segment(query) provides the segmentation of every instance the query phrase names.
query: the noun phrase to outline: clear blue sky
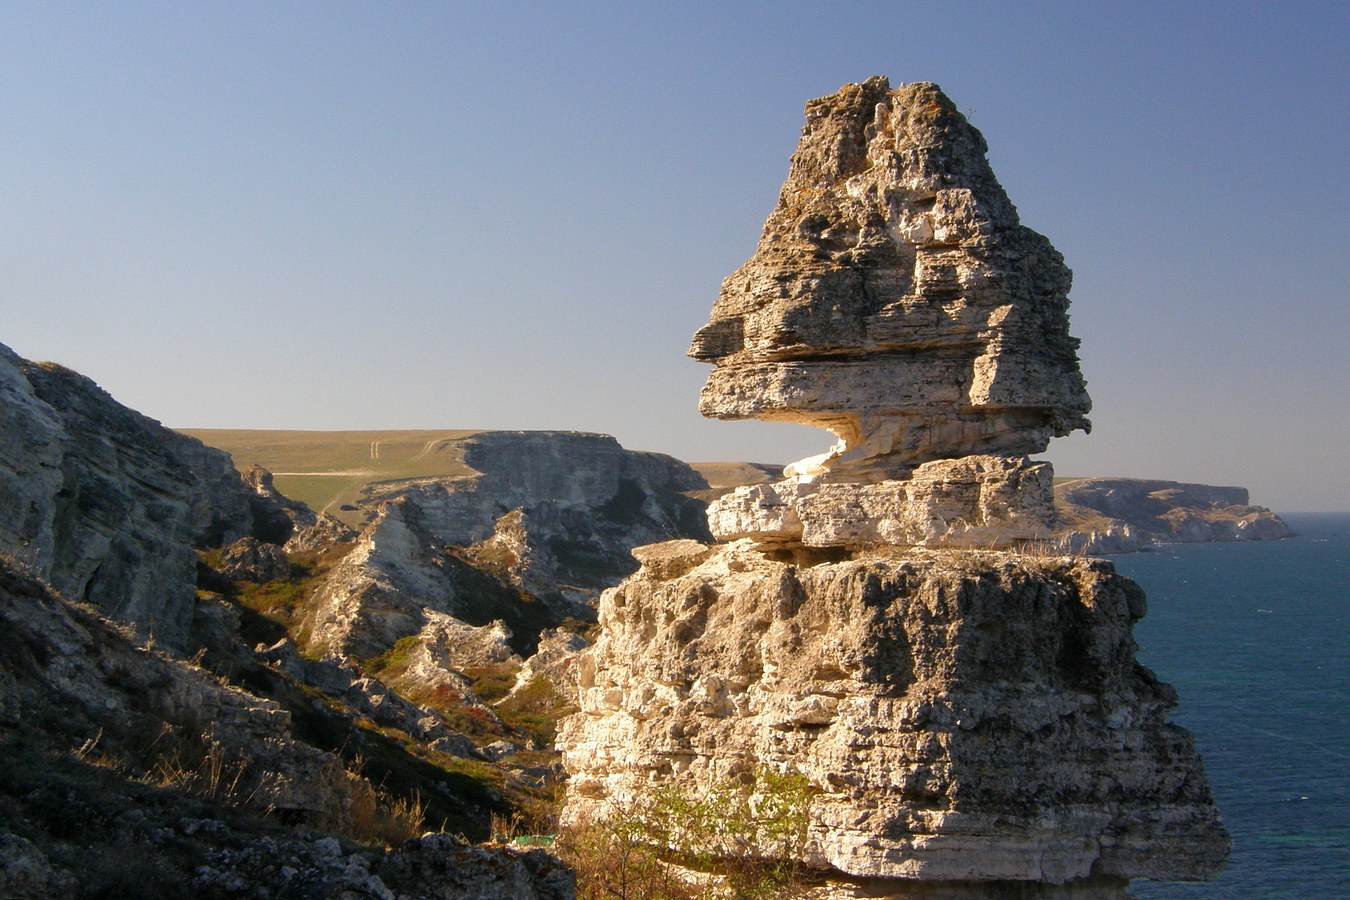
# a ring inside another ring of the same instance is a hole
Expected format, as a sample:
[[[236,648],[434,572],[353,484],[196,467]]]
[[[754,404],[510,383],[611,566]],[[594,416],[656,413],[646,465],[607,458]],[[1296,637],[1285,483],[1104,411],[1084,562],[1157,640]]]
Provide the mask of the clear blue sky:
[[[0,3],[1,340],[26,357],[55,360],[90,375],[120,400],[172,426],[308,428],[567,428],[613,433],[627,446],[693,459],[791,460],[825,448],[832,438],[805,428],[702,421],[695,402],[707,369],[682,355],[727,275],[751,254],[786,172],[807,101],[874,74],[939,83],[988,138],[993,166],[1029,226],[1049,236],[1076,273],[1071,316],[1094,406],[1094,434],[1056,441],[1049,455],[1060,474],[1110,474],[1248,485],[1255,501],[1283,511],[1350,508],[1350,255],[1346,228],[1350,197],[1350,8],[1344,3],[1237,4],[785,3],[744,4]]]

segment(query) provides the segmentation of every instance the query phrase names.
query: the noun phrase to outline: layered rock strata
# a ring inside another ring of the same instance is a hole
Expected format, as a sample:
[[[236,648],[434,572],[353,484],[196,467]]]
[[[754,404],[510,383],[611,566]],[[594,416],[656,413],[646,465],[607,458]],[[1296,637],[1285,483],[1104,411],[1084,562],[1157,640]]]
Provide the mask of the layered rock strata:
[[[1071,274],[1047,239],[1025,227],[987,164],[985,141],[934,84],[911,84],[891,90],[885,78],[873,78],[807,105],[807,121],[777,206],[770,215],[755,256],[725,281],[709,322],[696,334],[689,355],[716,365],[699,400],[702,413],[716,418],[754,418],[807,424],[831,430],[842,443],[815,466],[840,477],[867,480],[903,475],[918,462],[976,454],[1024,455],[1044,451],[1050,438],[1087,426],[1088,401],[1066,315]]]
[[[1160,543],[1183,542],[1222,542],[1283,539],[1294,534],[1287,524],[1268,508],[1250,505],[1249,492],[1244,488],[1150,480],[1115,478],[1069,479],[1055,486],[1055,497],[1061,530],[1071,531],[1068,544],[1092,552],[1127,552]]]
[[[1144,612],[1144,594],[1105,563],[992,550],[1050,539],[1056,526],[1051,467],[1028,460],[1054,437],[1087,426],[1088,401],[1067,324],[1069,272],[1047,240],[1023,227],[984,160],[985,142],[934,85],[890,86],[877,77],[811,104],[792,170],[754,258],[730,278],[690,353],[716,365],[699,402],[705,415],[800,422],[828,429],[840,439],[833,451],[788,467],[781,482],[740,487],[709,505],[710,529],[726,546],[684,540],[636,549],[640,572],[601,597],[599,640],[578,660],[580,713],[566,721],[558,738],[571,779],[564,817],[577,825],[624,815],[660,789],[698,798],[740,784],[761,810],[781,804],[766,773],[795,773],[811,786],[801,840],[764,846],[740,838],[719,848],[726,856],[790,856],[848,883],[830,896],[902,896],[916,881],[970,886],[971,896],[1026,896],[1028,883],[1064,885],[1092,896],[1121,896],[1129,878],[1200,879],[1214,874],[1229,844],[1188,734],[1165,721],[1176,694],[1135,661],[1130,627]]]
[[[812,478],[793,478],[777,483],[739,488],[709,506],[710,529],[719,540],[753,539],[765,547],[848,548],[855,551],[882,545],[963,546],[980,548],[1045,540],[1057,522],[1052,493],[1053,474],[1050,464],[997,456],[970,456],[955,460],[937,460],[918,466],[907,479],[872,483],[841,482]]]
[[[701,504],[682,492],[707,488],[706,482],[685,464],[666,456],[625,450],[611,436],[566,432],[488,432],[463,441],[464,461],[475,473],[384,484],[371,491],[376,514],[350,554],[326,577],[309,624],[310,648],[323,654],[364,658],[382,653],[402,638],[419,633],[437,613],[480,627],[502,619],[514,637],[513,647],[525,656],[533,652],[539,633],[572,617],[590,619],[600,590],[617,583],[637,567],[629,552],[633,546],[672,538],[709,536]]]
[[[268,502],[244,484],[228,456],[121,405],[88,378],[54,364],[27,362],[0,344],[0,550],[14,557],[69,598],[90,602],[171,648],[184,649],[191,629],[196,585],[195,547],[216,547],[253,533],[260,517],[275,525],[276,518]],[[269,524],[280,540],[287,537]]]
[[[824,427],[840,440],[832,450],[787,467],[784,483],[737,490],[713,502],[709,522],[717,539],[752,538],[766,545],[831,546],[857,550],[880,544],[1009,546],[1049,538],[1055,524],[1050,469],[1025,457],[1045,450],[1050,438],[1088,427],[1089,402],[1068,325],[1069,270],[1047,239],[1025,227],[987,164],[985,141],[934,84],[914,84],[892,89],[881,77],[808,104],[807,121],[786,182],[753,258],[725,281],[709,322],[696,334],[689,355],[715,365],[701,394],[700,409],[706,416],[784,421]]]
[[[566,721],[559,739],[571,774],[566,814],[573,823],[607,817],[659,782],[680,786],[696,797],[712,785],[751,780],[757,768],[801,773],[814,788],[802,861],[858,879],[1069,882],[1089,878],[1197,879],[1212,876],[1226,855],[1227,841],[1189,735],[1165,720],[1177,696],[1135,661],[1131,627],[1145,612],[1144,594],[1102,561],[971,551],[900,551],[804,568],[767,559],[746,541],[717,549],[686,540],[642,549],[643,569],[601,600],[602,635],[580,662],[581,714]]]

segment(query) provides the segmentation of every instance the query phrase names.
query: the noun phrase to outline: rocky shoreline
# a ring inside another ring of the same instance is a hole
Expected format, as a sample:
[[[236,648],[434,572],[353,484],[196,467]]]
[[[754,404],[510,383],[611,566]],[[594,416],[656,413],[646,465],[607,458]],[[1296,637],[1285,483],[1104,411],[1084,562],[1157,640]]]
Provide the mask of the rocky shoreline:
[[[836,434],[833,450],[787,467],[689,465],[667,456],[625,450],[610,436],[569,432],[481,432],[453,438],[464,467],[365,487],[351,527],[281,496],[270,475],[126,408],[77,372],[0,353],[0,746],[13,763],[0,771],[0,896],[507,898],[558,900],[601,887],[639,859],[676,895],[738,876],[819,899],[911,895],[1119,896],[1129,878],[1206,879],[1222,865],[1229,843],[1188,734],[1167,720],[1177,696],[1135,661],[1131,628],[1146,610],[1142,590],[1087,554],[1141,548],[1163,540],[1260,540],[1287,536],[1285,524],[1238,489],[1116,479],[1054,480],[1049,464],[1031,460],[1053,438],[1087,426],[1088,400],[1067,318],[1070,273],[1048,240],[1023,226],[985,161],[985,141],[933,84],[891,86],[878,77],[812,103],[790,176],[754,257],[729,278],[690,354],[714,366],[699,406],[708,416],[806,422]],[[511,841],[561,828],[560,856]]]

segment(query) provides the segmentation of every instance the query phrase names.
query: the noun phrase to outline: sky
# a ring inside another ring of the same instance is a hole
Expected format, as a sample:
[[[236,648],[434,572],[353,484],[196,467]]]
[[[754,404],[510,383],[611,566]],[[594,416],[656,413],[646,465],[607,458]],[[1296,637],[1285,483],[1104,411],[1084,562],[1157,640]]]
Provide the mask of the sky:
[[[23,357],[56,361],[90,376],[122,402],[174,427],[321,429],[463,428],[568,429],[613,433],[625,446],[699,460],[789,461],[824,450],[834,438],[807,427],[702,420],[696,398],[708,369],[683,355],[727,276],[752,255],[800,134],[805,102],[872,75],[938,83],[987,138],[993,168],[1027,225],[1049,237],[1075,272],[1070,321],[1094,405],[1092,433],[1054,441],[1047,456],[1061,476],[1109,475],[1242,485],[1276,512],[1350,510],[1350,253],[1346,229],[1350,197],[1350,10],[1342,3],[394,3],[15,3],[0,6],[0,339]]]

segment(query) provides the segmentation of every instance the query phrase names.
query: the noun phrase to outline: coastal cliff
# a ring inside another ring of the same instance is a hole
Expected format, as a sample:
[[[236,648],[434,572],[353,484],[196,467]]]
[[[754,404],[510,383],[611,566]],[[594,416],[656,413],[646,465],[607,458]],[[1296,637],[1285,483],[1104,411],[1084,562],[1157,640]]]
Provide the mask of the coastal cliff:
[[[567,815],[575,823],[598,821],[662,781],[697,795],[727,784],[755,785],[756,771],[794,772],[810,782],[809,826],[797,851],[802,862],[859,885],[876,880],[1064,883],[1092,878],[1104,892],[1128,878],[1202,878],[1213,874],[1226,853],[1227,842],[1189,735],[1166,721],[1177,695],[1136,662],[1129,629],[1146,612],[1143,593],[1104,562],[975,551],[900,551],[801,568],[768,560],[745,542],[717,549],[687,542],[640,549],[645,568],[601,601],[602,636],[579,667],[582,714],[567,721],[559,740],[570,772]]]
[[[601,598],[599,638],[579,661],[580,712],[564,721],[558,740],[570,775],[563,822],[576,831],[618,829],[679,858],[719,859],[723,870],[788,862],[812,869],[831,898],[923,895],[1123,897],[1128,879],[1203,880],[1221,869],[1231,846],[1188,733],[1167,721],[1176,693],[1135,661],[1131,627],[1146,611],[1143,592],[1104,562],[1048,554],[1058,537],[1051,466],[1030,460],[1054,438],[1088,426],[1089,401],[1068,327],[1069,270],[1047,239],[1025,227],[988,166],[984,140],[936,86],[871,79],[810,103],[789,175],[753,257],[727,280],[688,353],[713,366],[698,403],[705,416],[799,422],[829,430],[836,447],[712,499],[707,516],[716,545],[684,540],[635,549],[641,570]],[[706,798],[738,797],[702,819],[688,812]]]
[[[1054,489],[1062,543],[1076,550],[1091,553],[1129,552],[1162,543],[1217,542],[1276,540],[1290,537],[1294,533],[1285,522],[1267,508],[1251,505],[1247,489],[1239,487],[1222,487],[1166,481],[1114,478],[1083,478],[1058,481]]]

